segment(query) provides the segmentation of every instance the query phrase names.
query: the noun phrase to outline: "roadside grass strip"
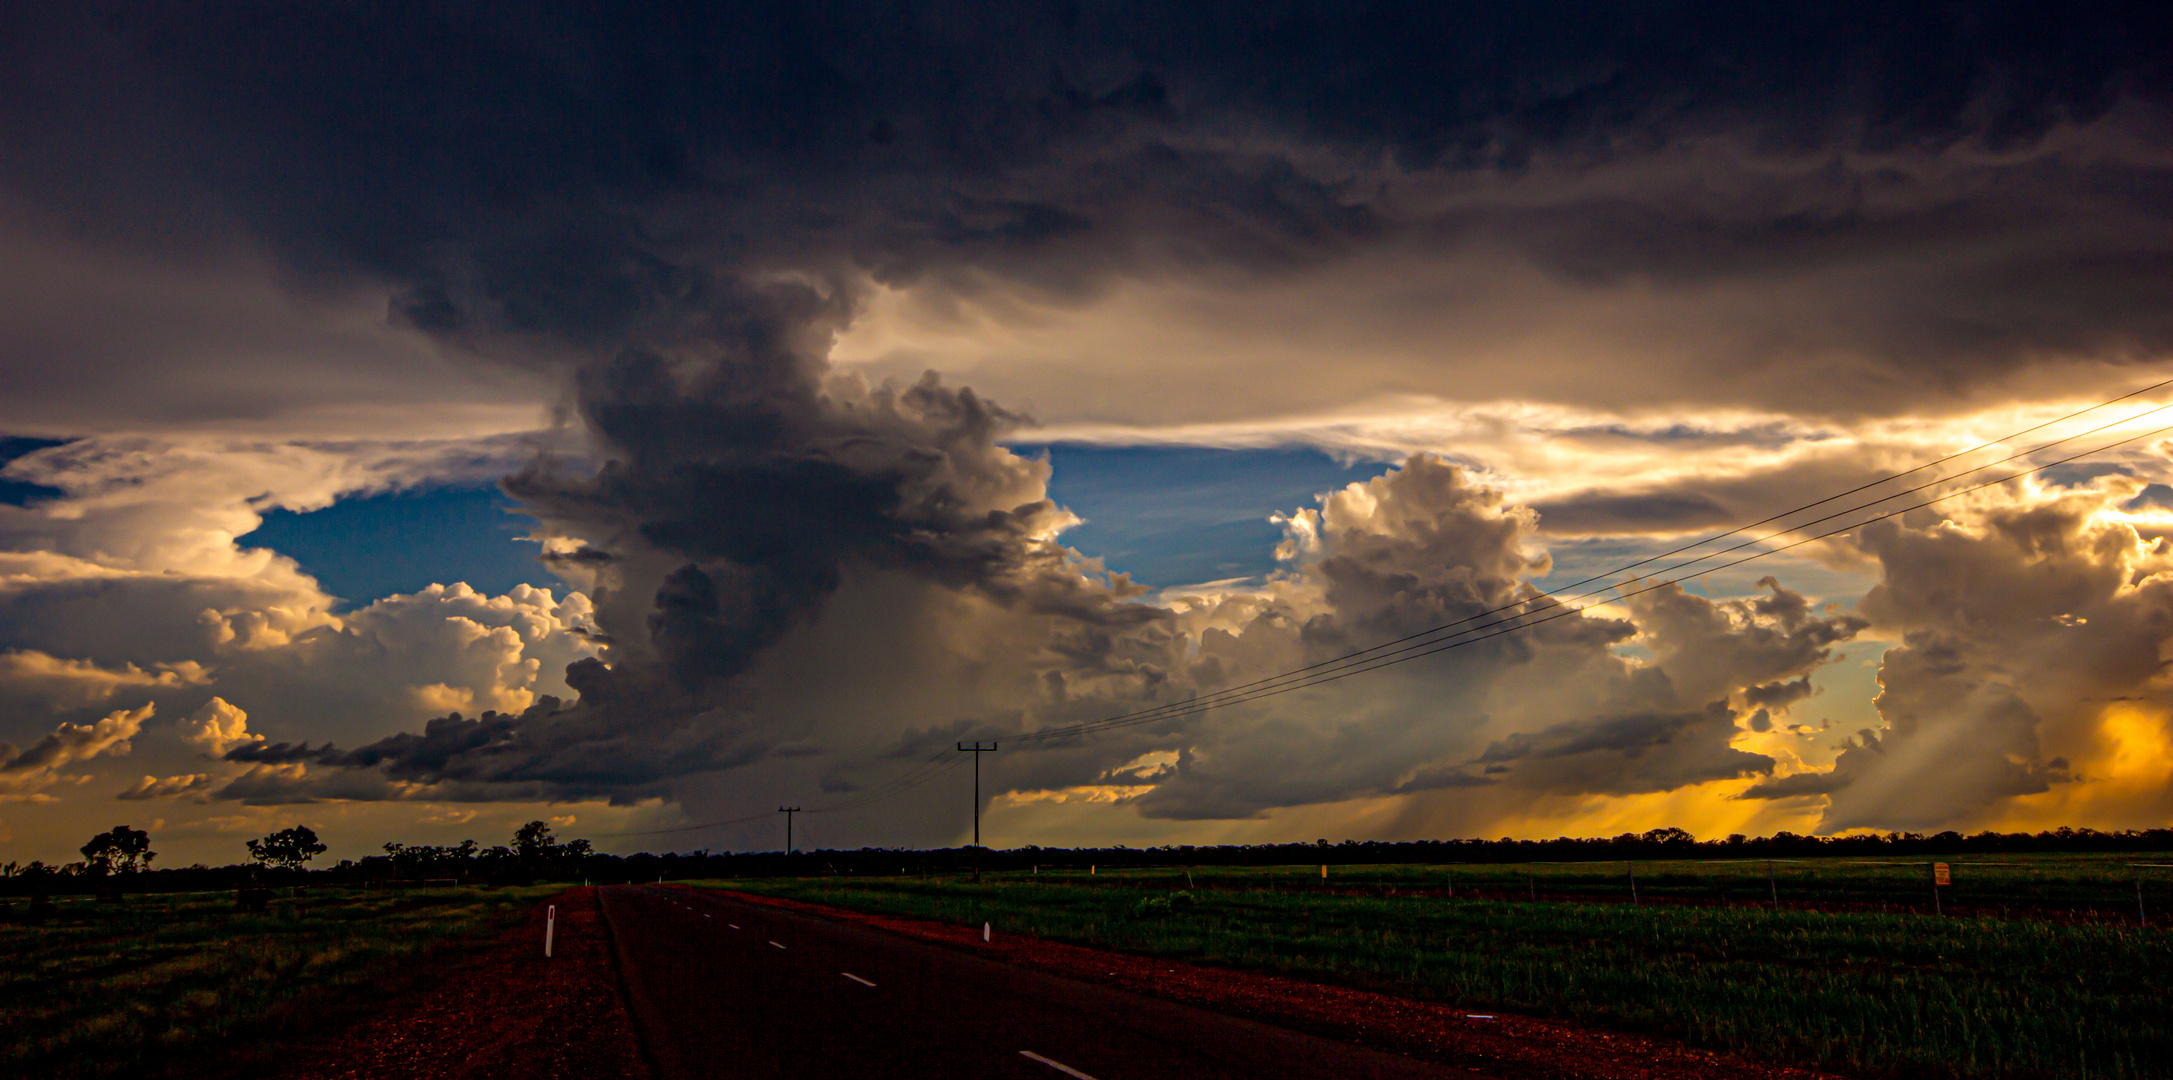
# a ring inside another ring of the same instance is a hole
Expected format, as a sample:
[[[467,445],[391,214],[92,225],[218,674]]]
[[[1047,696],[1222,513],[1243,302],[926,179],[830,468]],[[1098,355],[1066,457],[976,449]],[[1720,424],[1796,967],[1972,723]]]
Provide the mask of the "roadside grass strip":
[[[42,924],[0,923],[0,1075],[65,1078],[158,1075],[209,1050],[247,1050],[253,1043],[322,1034],[322,1019],[339,998],[365,998],[400,967],[448,945],[476,943],[521,917],[534,902],[563,888],[548,886],[525,889],[423,889],[371,894],[322,888],[277,901],[263,914],[237,911],[231,892],[140,895],[115,903],[57,897],[55,914]]]

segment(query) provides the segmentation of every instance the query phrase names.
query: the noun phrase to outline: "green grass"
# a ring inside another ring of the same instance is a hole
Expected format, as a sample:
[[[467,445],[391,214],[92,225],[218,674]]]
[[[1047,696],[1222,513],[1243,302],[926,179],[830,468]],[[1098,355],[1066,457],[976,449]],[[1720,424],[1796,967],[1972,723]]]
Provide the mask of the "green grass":
[[[974,924],[1128,952],[1276,972],[1470,1007],[1558,1017],[1619,1030],[1657,1034],[1761,1059],[1893,1077],[2164,1077],[2173,1068],[2173,935],[2129,923],[2013,918],[1943,918],[1905,912],[1813,910],[1710,904],[1704,890],[1766,890],[1764,868],[1654,865],[1650,887],[1641,867],[1639,887],[1701,903],[1632,905],[1610,896],[1609,902],[1543,901],[1601,885],[1623,872],[1620,863],[1522,867],[1330,867],[1331,883],[1364,888],[1322,890],[1317,867],[1194,870],[1191,890],[1182,870],[985,875],[981,881],[905,877],[766,879],[715,884],[865,910]],[[2003,886],[2026,895],[2077,902],[2101,886],[2122,883],[2127,858],[2039,857],[2036,865],[1999,868]],[[1824,864],[1795,870],[1799,894],[1848,904],[1925,884],[1923,868]],[[1956,884],[1992,881],[1993,867],[1956,865]],[[1439,887],[1453,871],[1458,898],[1409,894]],[[1528,874],[1539,876],[1540,903],[1500,897],[1529,890]],[[1142,903],[1184,889],[1192,903]]]
[[[161,1069],[201,1073],[205,1052],[247,1050],[251,1043],[328,1035],[323,1021],[343,999],[363,998],[389,980],[402,960],[483,940],[561,886],[489,891],[453,888],[369,893],[319,888],[302,897],[281,897],[262,915],[238,911],[230,893],[163,894],[101,904],[86,898],[58,898],[56,915],[41,924],[0,923],[0,1076],[89,1077],[148,1074]]]
[[[1703,904],[1768,904],[1776,895],[1783,906],[1932,910],[1930,859],[1899,860],[1834,858],[1807,860],[1704,860],[1506,864],[1330,866],[1325,886],[1338,891],[1447,891],[1498,899],[1539,899],[1629,903],[1632,865],[1640,901]],[[2173,924],[2173,868],[2139,864],[2173,864],[2173,855],[2066,855],[1940,856],[1950,867],[1952,886],[1940,890],[1942,906],[1976,912],[2133,921],[2136,915],[2135,876],[2142,875],[2149,902]],[[1323,887],[1318,863],[1300,866],[1163,868],[1089,873],[1086,867],[1043,867],[1039,879],[1119,888],[1151,883],[1202,889],[1273,889],[1315,892]]]

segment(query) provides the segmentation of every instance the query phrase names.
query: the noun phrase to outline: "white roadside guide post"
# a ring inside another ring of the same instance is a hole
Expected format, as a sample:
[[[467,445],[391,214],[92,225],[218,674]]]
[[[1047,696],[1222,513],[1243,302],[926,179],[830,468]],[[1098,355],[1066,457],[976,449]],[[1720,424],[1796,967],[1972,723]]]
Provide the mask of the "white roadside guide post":
[[[549,959],[553,954],[553,948],[555,933],[555,904],[547,908],[546,932],[544,946],[544,956]]]

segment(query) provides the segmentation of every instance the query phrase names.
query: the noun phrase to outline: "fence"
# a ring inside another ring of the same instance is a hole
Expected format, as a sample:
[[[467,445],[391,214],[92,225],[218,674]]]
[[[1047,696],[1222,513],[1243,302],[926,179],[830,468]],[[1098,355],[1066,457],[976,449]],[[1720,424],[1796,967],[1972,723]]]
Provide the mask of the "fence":
[[[1496,863],[1325,866],[1096,868],[1047,865],[992,877],[1117,888],[1156,884],[1171,888],[1313,891],[1481,900],[1763,907],[1804,910],[1916,912],[1963,916],[1996,915],[2152,924],[2154,911],[2173,901],[2173,862],[2141,861],[2105,855],[2050,855],[1985,859],[1790,859]],[[2162,925],[2171,921],[2161,909],[2155,920]]]

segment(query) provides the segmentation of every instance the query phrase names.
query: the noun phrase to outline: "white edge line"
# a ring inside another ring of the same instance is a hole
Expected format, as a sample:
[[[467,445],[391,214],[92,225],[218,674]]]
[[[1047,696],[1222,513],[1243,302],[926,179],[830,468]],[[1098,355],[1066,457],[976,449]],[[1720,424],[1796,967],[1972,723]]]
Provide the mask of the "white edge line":
[[[737,930],[741,928],[736,924],[730,924],[726,924],[731,928]]]
[[[772,946],[784,951],[786,947],[772,940],[772,941],[767,942]]]
[[[1020,1054],[1029,1059],[1051,1067],[1078,1080],[1096,1080],[1087,1074],[1044,1056],[1031,1051],[1021,1050]]]
[[[876,987],[875,983],[849,972],[840,972],[842,976],[855,982],[871,988]]]

